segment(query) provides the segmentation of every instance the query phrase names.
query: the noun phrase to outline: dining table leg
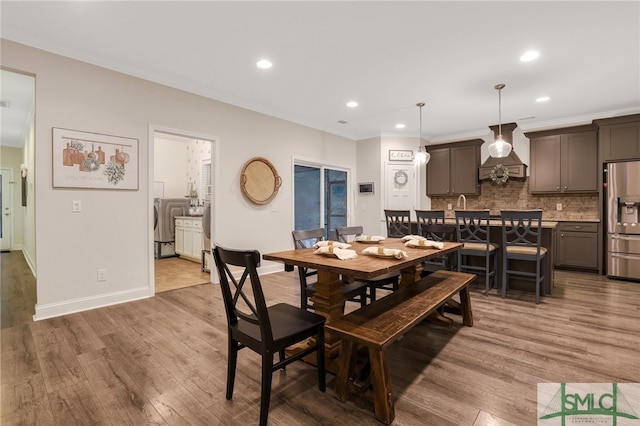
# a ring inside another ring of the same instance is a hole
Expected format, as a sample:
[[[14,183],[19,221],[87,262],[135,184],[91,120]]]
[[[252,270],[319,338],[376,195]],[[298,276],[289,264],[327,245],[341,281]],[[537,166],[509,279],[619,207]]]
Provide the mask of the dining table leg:
[[[408,287],[421,280],[422,276],[421,275],[423,268],[419,262],[418,264],[412,265],[408,267],[401,270],[401,278],[399,286],[402,287]]]
[[[344,311],[345,299],[342,290],[343,283],[340,274],[325,270],[318,270],[318,279],[315,285],[315,292],[311,299],[315,308],[315,313],[322,315],[326,318],[327,323],[344,315]],[[334,335],[328,331],[325,331],[325,355],[329,361],[338,358],[340,348],[340,337]]]

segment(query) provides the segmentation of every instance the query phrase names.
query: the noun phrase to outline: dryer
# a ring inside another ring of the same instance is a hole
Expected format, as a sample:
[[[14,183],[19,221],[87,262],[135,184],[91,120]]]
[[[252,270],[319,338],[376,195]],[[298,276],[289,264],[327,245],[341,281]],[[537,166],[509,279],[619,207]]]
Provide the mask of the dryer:
[[[175,217],[188,215],[191,200],[187,198],[154,198],[154,232],[155,254],[156,258],[175,256]]]

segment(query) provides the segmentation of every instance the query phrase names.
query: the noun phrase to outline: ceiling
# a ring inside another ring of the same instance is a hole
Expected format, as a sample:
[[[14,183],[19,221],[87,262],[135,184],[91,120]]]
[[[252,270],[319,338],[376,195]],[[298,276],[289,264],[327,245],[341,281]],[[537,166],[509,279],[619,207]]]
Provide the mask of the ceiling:
[[[418,103],[423,101],[422,137],[431,143],[489,135],[488,126],[498,124],[498,83],[507,84],[502,93],[502,123],[515,122],[525,131],[587,123],[593,119],[640,112],[640,2],[585,1],[551,2],[416,1],[288,2],[185,2],[1,1],[1,37],[35,47],[357,140],[383,135],[417,137],[420,127]],[[541,52],[537,61],[520,62],[520,56],[530,48]],[[274,63],[270,70],[259,70],[254,64],[265,57]],[[359,102],[357,109],[345,106],[350,99]],[[539,96],[550,96],[549,102],[536,103]],[[397,122],[407,125],[403,130],[396,129]]]

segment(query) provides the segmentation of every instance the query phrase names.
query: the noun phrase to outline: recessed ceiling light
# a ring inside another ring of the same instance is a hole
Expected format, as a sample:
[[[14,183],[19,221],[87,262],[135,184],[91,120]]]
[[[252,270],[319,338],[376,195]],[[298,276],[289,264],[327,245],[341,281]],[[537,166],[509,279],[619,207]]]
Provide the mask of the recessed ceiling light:
[[[537,51],[532,50],[525,52],[520,58],[520,60],[523,62],[533,61],[539,57],[539,52]]]
[[[401,129],[405,128],[405,124],[403,123],[399,123],[394,126],[396,127],[394,128]]]
[[[256,63],[257,67],[263,69],[268,69],[272,67],[272,63],[264,58]]]
[[[354,108],[358,106],[358,102],[354,101],[348,101],[346,105],[351,108]]]
[[[541,103],[546,102],[550,100],[550,97],[548,96],[541,96],[536,99],[536,102]]]

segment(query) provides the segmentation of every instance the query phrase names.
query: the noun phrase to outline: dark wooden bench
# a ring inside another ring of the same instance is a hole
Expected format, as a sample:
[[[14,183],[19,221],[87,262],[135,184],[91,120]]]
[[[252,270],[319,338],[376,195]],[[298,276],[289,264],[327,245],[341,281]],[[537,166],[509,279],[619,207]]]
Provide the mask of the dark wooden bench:
[[[388,425],[393,421],[395,415],[391,384],[390,368],[387,350],[389,346],[443,305],[455,294],[460,294],[460,306],[464,325],[472,326],[473,322],[468,285],[477,277],[471,274],[441,270],[425,277],[413,285],[401,288],[391,294],[345,316],[326,324],[327,329],[341,337],[341,345],[338,372],[336,380],[336,398],[344,402],[352,394],[360,394],[373,400],[376,419]],[[367,347],[370,365],[372,391],[367,388],[357,386],[351,378],[355,370],[357,350],[359,346]]]

